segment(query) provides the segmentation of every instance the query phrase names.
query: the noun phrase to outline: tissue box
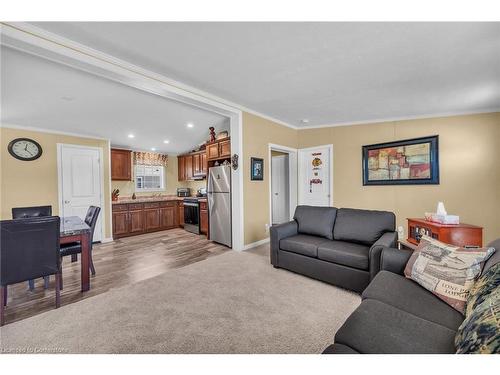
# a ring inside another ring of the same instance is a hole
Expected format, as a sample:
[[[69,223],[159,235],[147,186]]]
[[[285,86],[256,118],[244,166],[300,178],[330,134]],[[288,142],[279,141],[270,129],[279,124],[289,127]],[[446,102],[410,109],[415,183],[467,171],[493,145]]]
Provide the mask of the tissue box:
[[[460,223],[459,220],[459,216],[455,215],[442,215],[434,213],[425,213],[425,218],[426,220],[442,224],[455,225]]]

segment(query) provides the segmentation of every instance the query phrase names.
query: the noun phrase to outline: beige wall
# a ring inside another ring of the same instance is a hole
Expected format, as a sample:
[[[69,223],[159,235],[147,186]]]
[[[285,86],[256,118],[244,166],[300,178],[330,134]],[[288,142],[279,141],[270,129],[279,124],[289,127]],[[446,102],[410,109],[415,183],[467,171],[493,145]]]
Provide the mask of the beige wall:
[[[57,156],[57,143],[62,143],[98,147],[103,150],[104,182],[104,210],[105,238],[111,238],[109,204],[110,200],[109,187],[109,146],[108,141],[55,134],[1,127],[0,132],[0,163],[1,167],[0,178],[0,210],[2,219],[11,219],[11,207],[42,205],[52,205],[54,214],[59,213],[58,191]],[[34,139],[42,146],[43,154],[38,160],[26,162],[15,159],[8,153],[7,148],[9,141],[19,137],[25,137]]]
[[[303,130],[299,132],[298,146],[302,148],[325,144],[333,144],[334,152],[334,179],[333,194],[335,206],[388,210],[396,212],[398,226],[402,225],[407,230],[406,217],[423,217],[424,212],[434,212],[438,201],[443,201],[448,212],[459,215],[462,222],[484,226],[483,239],[486,243],[500,236],[500,113],[486,114],[389,122],[385,123]],[[362,162],[361,147],[365,145],[432,135],[439,135],[440,185],[388,186],[362,186]]]
[[[298,134],[296,130],[283,126],[255,115],[243,112],[243,157],[241,161],[241,167],[243,168],[244,208],[244,243],[249,244],[266,238],[270,235],[265,230],[265,224],[269,222],[269,155],[268,144],[271,143],[289,147],[296,148],[298,140],[297,138]],[[253,157],[264,158],[264,181],[250,181],[250,158]]]

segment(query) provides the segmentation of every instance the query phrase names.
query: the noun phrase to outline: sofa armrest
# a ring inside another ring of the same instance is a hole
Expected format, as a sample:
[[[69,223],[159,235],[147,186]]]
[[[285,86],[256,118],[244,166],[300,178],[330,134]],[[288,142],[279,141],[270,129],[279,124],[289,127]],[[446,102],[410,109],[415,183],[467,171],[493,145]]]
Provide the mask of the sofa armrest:
[[[399,249],[387,247],[383,249],[381,256],[380,270],[384,270],[392,272],[397,274],[404,275],[404,270],[407,263],[409,259],[413,253],[413,250],[407,249]]]
[[[376,274],[380,271],[381,257],[382,251],[384,247],[396,247],[397,241],[397,232],[385,232],[371,247],[369,253],[370,280],[374,278]]]
[[[277,225],[271,226],[270,231],[270,252],[271,262],[273,265],[278,266],[278,256],[279,244],[280,240],[298,234],[298,223],[294,220],[289,222]]]

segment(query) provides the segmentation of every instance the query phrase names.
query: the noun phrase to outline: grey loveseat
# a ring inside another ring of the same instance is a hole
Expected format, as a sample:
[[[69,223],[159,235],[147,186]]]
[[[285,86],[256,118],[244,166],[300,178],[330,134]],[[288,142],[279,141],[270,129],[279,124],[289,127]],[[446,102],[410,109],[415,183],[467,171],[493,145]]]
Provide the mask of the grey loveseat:
[[[384,246],[392,247],[396,246],[397,234],[395,230],[395,216],[392,212],[329,207],[297,206],[293,221],[271,227],[271,262],[273,266],[289,270],[345,288],[361,293],[380,270],[380,255]]]
[[[457,331],[464,319],[463,315],[413,281],[404,277],[404,268],[412,253],[412,250],[400,250],[392,248],[385,248],[382,253],[381,260],[381,270],[362,294],[362,303],[349,317],[335,335],[334,343],[325,349],[324,354],[353,354],[366,353],[371,354],[456,353],[454,341]],[[484,265],[483,274],[494,265],[500,261],[500,238],[487,246],[493,247],[497,250]]]

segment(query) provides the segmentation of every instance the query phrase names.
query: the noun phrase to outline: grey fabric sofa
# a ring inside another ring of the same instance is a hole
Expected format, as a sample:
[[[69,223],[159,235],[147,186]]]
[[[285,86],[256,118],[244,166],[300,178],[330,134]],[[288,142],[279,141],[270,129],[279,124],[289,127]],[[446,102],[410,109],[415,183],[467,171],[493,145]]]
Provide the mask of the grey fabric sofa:
[[[362,294],[362,303],[350,316],[337,332],[334,339],[334,344],[325,349],[324,354],[357,354],[361,353],[376,354],[411,354],[456,353],[454,341],[457,330],[464,319],[463,315],[413,281],[404,277],[404,268],[413,251],[409,250],[400,250],[392,248],[384,248],[381,257],[381,270],[372,281]],[[500,239],[488,244],[497,250],[484,266],[483,273],[500,261]]]
[[[286,269],[348,289],[358,292],[362,292],[379,271],[381,252],[384,246],[392,247],[396,246],[397,234],[395,230],[395,216],[392,212],[329,207],[297,206],[293,221],[271,227],[271,262],[274,267]]]

